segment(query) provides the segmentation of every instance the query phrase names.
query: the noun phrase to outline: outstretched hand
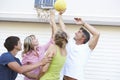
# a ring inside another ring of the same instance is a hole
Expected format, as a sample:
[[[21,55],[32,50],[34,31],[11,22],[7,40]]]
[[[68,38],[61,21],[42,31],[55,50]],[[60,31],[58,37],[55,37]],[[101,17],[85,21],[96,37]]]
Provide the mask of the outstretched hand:
[[[81,18],[74,18],[74,19],[76,22],[76,24],[83,25],[84,25],[84,23]]]

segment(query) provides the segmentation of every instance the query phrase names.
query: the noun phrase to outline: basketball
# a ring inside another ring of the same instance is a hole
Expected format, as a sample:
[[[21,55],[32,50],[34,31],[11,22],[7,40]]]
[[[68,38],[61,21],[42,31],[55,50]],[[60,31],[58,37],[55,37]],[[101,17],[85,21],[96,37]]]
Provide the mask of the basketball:
[[[58,11],[62,11],[66,9],[66,4],[65,0],[57,0],[54,5],[54,8]]]

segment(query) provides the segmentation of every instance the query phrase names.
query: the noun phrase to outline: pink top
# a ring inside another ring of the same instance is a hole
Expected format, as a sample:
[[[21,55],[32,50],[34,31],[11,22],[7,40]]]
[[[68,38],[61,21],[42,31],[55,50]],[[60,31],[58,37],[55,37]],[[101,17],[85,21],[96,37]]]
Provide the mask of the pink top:
[[[36,52],[34,50],[30,51],[23,55],[22,59],[22,63],[23,65],[36,63],[37,62],[41,60],[44,56],[46,54],[44,54],[48,48],[51,43],[52,43],[52,38],[48,43],[42,46],[38,46],[37,49],[38,56],[35,55]],[[40,70],[40,67],[37,68],[31,71],[31,73],[35,74],[39,74]],[[36,80],[34,79],[30,79],[26,77],[25,76],[24,80]]]

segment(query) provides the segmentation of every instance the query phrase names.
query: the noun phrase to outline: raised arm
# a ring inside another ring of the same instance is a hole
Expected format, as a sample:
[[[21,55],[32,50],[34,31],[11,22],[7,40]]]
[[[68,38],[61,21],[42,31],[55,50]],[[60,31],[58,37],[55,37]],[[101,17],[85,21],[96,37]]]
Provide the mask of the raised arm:
[[[60,29],[65,32],[67,33],[68,38],[69,40],[69,35],[66,29],[66,26],[63,21],[62,14],[66,11],[64,10],[65,11],[60,11],[59,13],[58,22],[59,20]]]
[[[100,34],[97,29],[85,22],[80,18],[73,18],[76,20],[77,24],[81,25],[89,31],[92,35],[92,36],[89,41],[89,46],[92,51],[96,46],[100,35]]]
[[[55,11],[54,10],[50,10],[50,24],[52,28],[52,39],[53,37],[54,36],[56,31],[57,31],[57,26],[55,20]]]
[[[57,26],[55,20],[55,11],[54,10],[50,10],[50,25],[52,29],[52,37],[51,35],[52,38],[51,39],[47,44],[43,45],[45,49],[46,50],[47,50],[50,44],[53,43],[54,43],[54,39],[53,39],[55,34],[57,30]]]
[[[65,31],[66,33],[66,27],[63,21],[62,14],[66,11],[64,10],[65,11],[61,11],[60,10],[58,19],[61,30]]]

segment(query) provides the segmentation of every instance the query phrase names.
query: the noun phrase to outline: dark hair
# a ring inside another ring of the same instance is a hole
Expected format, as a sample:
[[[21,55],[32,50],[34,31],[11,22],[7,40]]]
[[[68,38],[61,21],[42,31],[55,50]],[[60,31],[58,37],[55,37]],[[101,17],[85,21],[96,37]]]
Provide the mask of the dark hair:
[[[68,43],[67,37],[68,39],[67,33],[61,30],[58,30],[56,34],[55,35],[55,39],[54,37],[55,44],[59,46],[61,48],[63,48],[64,46],[63,40],[64,41],[67,43]]]
[[[81,29],[85,36],[85,39],[83,43],[85,44],[85,43],[89,41],[90,37],[90,35],[88,31],[81,27],[80,29],[80,31]]]
[[[9,51],[12,51],[13,50],[15,45],[18,45],[18,41],[20,40],[19,37],[15,36],[11,36],[7,38],[4,43],[4,47]]]

